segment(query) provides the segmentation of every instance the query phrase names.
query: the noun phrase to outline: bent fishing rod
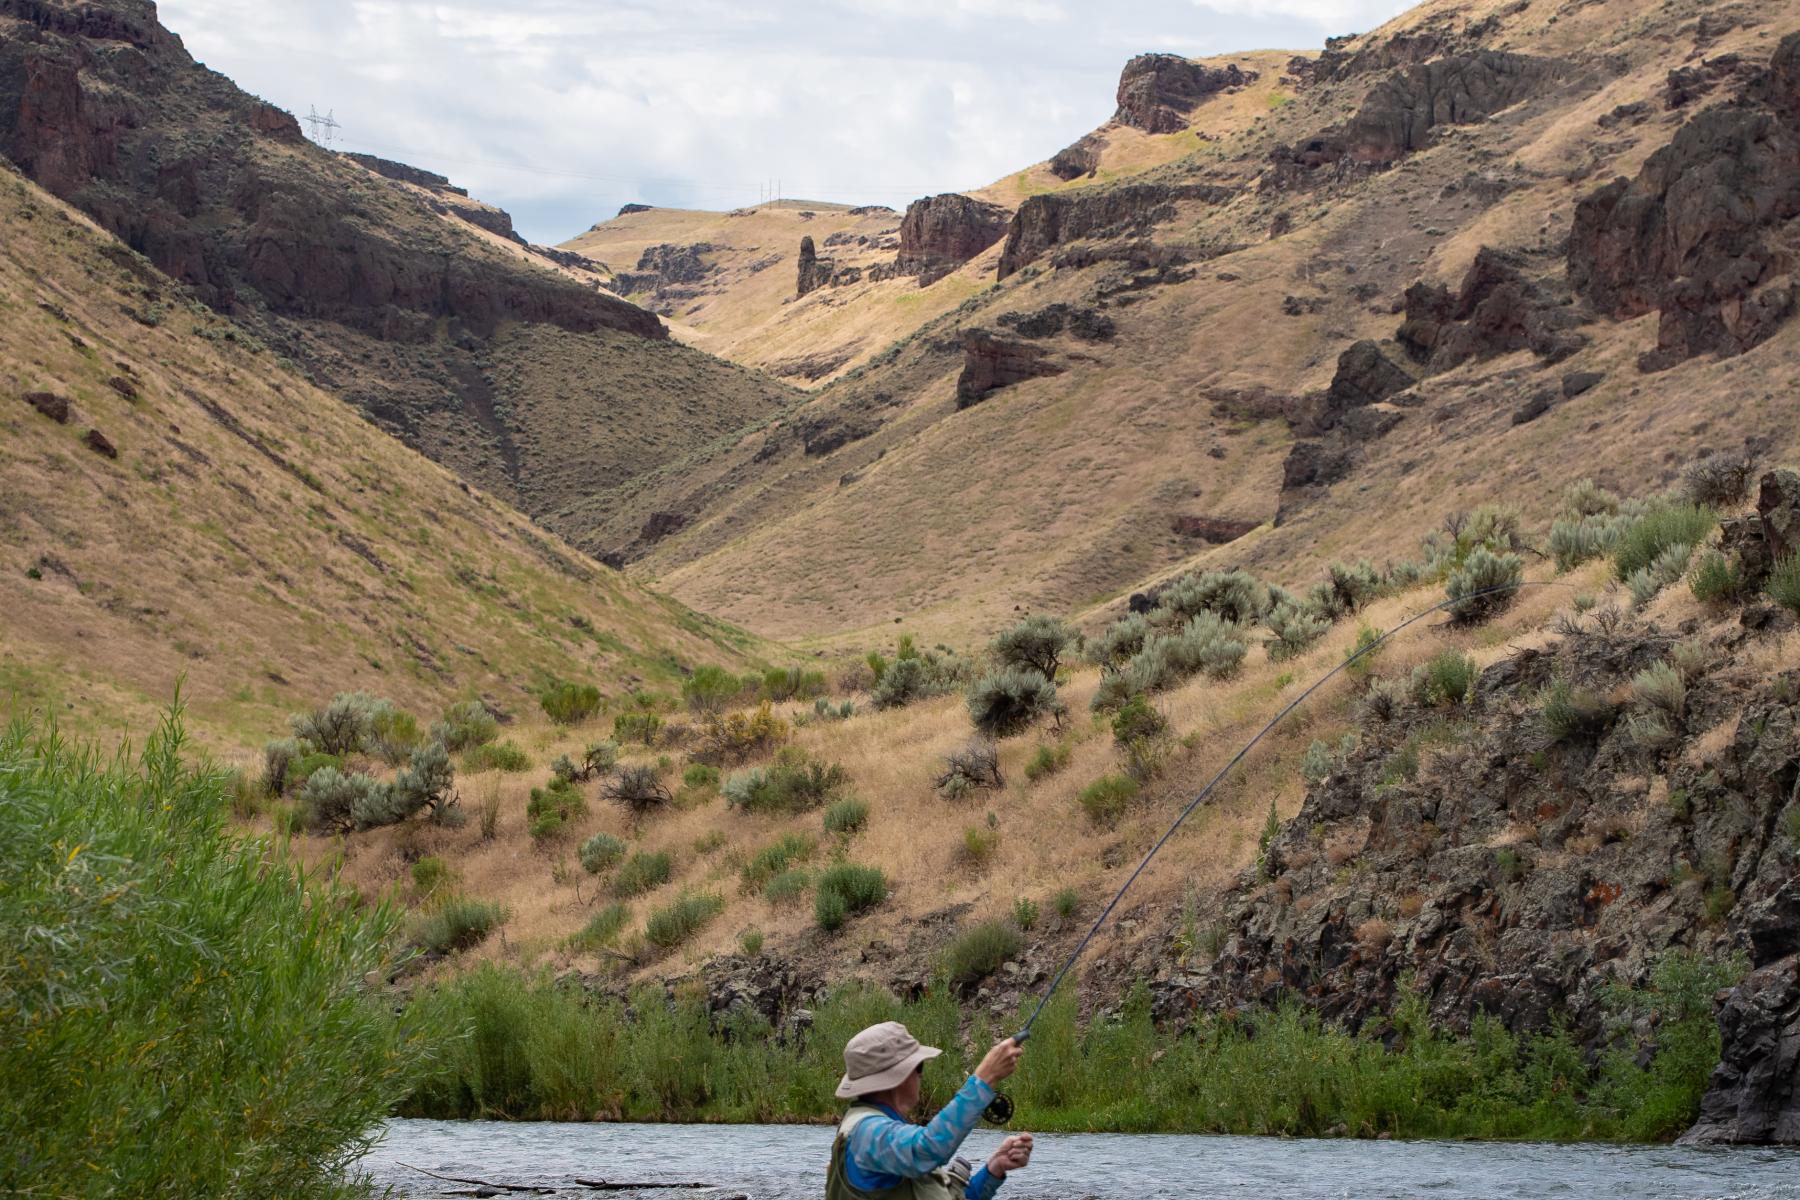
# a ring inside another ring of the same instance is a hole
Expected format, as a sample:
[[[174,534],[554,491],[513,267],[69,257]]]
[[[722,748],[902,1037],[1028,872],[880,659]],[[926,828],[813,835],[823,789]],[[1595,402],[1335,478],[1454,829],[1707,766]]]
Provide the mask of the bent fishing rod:
[[[1035,1008],[1012,1040],[1021,1047],[1031,1035],[1032,1028],[1067,975],[1132,886],[1187,819],[1246,756],[1289,715],[1321,687],[1409,627],[1440,611],[1491,595],[1510,594],[1529,587],[1575,587],[1560,581],[1520,581],[1474,592],[1458,598],[1444,600],[1412,616],[1355,651],[1307,687],[1267,722],[1210,780],[1180,812],[1104,908],[1040,996]],[[983,1114],[993,1124],[1003,1125],[1012,1117],[1013,1106],[1009,1097],[998,1093]]]

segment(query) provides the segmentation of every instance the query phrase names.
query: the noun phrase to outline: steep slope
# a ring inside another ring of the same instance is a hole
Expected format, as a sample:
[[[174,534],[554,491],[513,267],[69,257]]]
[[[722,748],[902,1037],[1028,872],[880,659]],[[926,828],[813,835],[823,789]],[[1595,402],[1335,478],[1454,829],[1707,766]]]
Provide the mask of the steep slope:
[[[520,245],[505,214],[471,200],[426,171],[330,153],[305,140],[293,116],[258,100],[192,60],[147,0],[10,0],[0,8],[0,150],[49,191],[71,201],[218,311],[239,320],[410,444],[535,515],[564,503],[564,483],[581,492],[612,484],[780,408],[792,399],[786,388],[673,344],[658,318],[599,289],[595,272]],[[522,344],[580,384],[540,393],[510,365]],[[707,403],[683,404],[699,388]]]
[[[1544,517],[1559,480],[1592,471],[1627,492],[1664,483],[1678,462],[1711,448],[1791,452],[1800,426],[1788,377],[1796,344],[1785,266],[1792,242],[1792,42],[1800,7],[1533,3],[1426,4],[1387,26],[1287,66],[1293,98],[1187,156],[1127,180],[1025,198],[1001,246],[990,285],[822,391],[799,411],[567,512],[565,529],[584,544],[643,557],[637,569],[689,601],[783,637],[836,632],[856,644],[899,615],[953,638],[985,634],[1017,608],[1086,610],[1182,565],[1240,562],[1301,583],[1333,556],[1394,554],[1449,513],[1504,492]],[[637,505],[665,513],[680,534],[646,545]],[[1629,246],[1667,243],[1638,269]],[[1214,98],[1186,117],[1202,131]]]
[[[217,749],[235,752],[283,727],[286,715],[341,690],[368,689],[430,713],[456,699],[479,695],[506,712],[536,706],[530,693],[551,678],[664,679],[693,659],[745,663],[762,648],[745,634],[653,595],[533,527],[524,517],[392,439],[280,362],[275,353],[196,302],[141,257],[10,170],[0,178],[0,421],[0,607],[7,613],[0,648],[0,691],[10,709],[45,708],[75,730],[134,736],[149,727],[180,681],[197,731]]]

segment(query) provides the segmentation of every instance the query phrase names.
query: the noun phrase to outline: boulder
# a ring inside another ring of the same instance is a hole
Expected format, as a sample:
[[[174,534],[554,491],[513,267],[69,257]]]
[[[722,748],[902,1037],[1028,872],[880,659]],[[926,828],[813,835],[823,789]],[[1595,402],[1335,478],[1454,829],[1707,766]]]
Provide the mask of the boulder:
[[[919,199],[909,204],[900,228],[900,244],[895,266],[899,275],[918,275],[920,286],[928,286],[989,248],[1004,237],[1011,214],[1006,208],[953,193],[947,193]]]
[[[105,435],[97,429],[89,429],[83,440],[83,444],[92,451],[109,459],[117,459],[118,455],[117,449]]]
[[[70,401],[66,397],[47,392],[30,392],[23,394],[22,399],[42,415],[59,424],[68,424],[71,413]]]
[[[1048,163],[1049,169],[1057,178],[1067,181],[1086,175],[1092,175],[1098,170],[1101,152],[1105,145],[1105,140],[1094,134],[1089,134],[1055,154]]]
[[[957,385],[957,408],[963,409],[981,401],[992,391],[1031,378],[1062,374],[1067,368],[1049,359],[1047,348],[1028,342],[1005,338],[987,330],[971,329],[964,331],[962,338],[964,366]]]
[[[1386,357],[1374,341],[1362,340],[1353,344],[1340,355],[1334,376],[1326,395],[1325,413],[1321,423],[1326,427],[1337,423],[1337,419],[1351,409],[1378,403],[1412,386],[1415,381],[1411,375]]]
[[[1772,559],[1777,561],[1800,553],[1800,473],[1787,467],[1764,473],[1760,481],[1757,508],[1764,539]]]
[[[1258,73],[1242,71],[1235,63],[1222,68],[1210,68],[1177,55],[1151,52],[1133,57],[1123,69],[1117,91],[1117,109],[1112,120],[1155,134],[1178,132],[1187,128],[1191,111],[1204,100],[1221,91],[1256,81]]]
[[[1237,540],[1257,528],[1261,522],[1219,517],[1182,515],[1172,518],[1171,530],[1179,536],[1196,539],[1212,544],[1224,544]]]
[[[1790,34],[1781,41],[1769,68],[1754,79],[1740,100],[1707,108],[1692,118],[1629,179],[1620,177],[1578,203],[1568,248],[1568,274],[1574,290],[1604,315],[1624,319],[1659,312],[1657,347],[1639,358],[1640,369],[1658,371],[1700,354],[1736,355],[1764,342],[1792,315],[1796,301],[1790,249],[1792,223],[1800,211],[1800,34]]]
[[[1575,371],[1564,374],[1561,385],[1564,398],[1574,398],[1591,390],[1605,379],[1605,373],[1597,371]]]

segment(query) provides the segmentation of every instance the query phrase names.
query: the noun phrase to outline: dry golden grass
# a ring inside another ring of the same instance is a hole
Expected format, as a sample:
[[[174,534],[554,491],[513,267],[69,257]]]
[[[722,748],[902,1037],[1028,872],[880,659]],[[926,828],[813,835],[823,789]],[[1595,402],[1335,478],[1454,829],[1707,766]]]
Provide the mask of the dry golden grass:
[[[1075,800],[1082,787],[1121,768],[1111,732],[1087,713],[1099,673],[1083,665],[1061,689],[1069,708],[1067,766],[1033,783],[1025,778],[1024,763],[1054,732],[1047,728],[1001,743],[1005,788],[947,802],[931,786],[944,757],[972,736],[961,696],[950,696],[883,713],[860,707],[848,721],[810,722],[794,731],[793,744],[849,771],[852,792],[870,805],[869,825],[847,843],[848,860],[883,867],[894,887],[889,901],[833,938],[815,929],[810,896],[785,907],[739,890],[739,867],[785,833],[818,837],[814,868],[826,863],[831,847],[817,812],[788,817],[732,813],[717,799],[633,823],[588,788],[590,813],[542,848],[526,837],[528,789],[544,784],[551,759],[604,735],[609,717],[569,731],[527,719],[507,732],[530,752],[535,767],[520,776],[478,776],[458,783],[471,811],[491,792],[500,798],[499,836],[484,843],[476,819],[460,830],[375,829],[343,840],[344,877],[371,894],[403,882],[407,855],[439,854],[454,866],[461,889],[512,909],[503,939],[493,939],[473,956],[586,969],[625,969],[616,955],[574,954],[563,945],[611,896],[576,865],[575,848],[601,830],[675,859],[672,881],[632,904],[627,940],[653,910],[685,891],[716,891],[726,902],[725,912],[681,951],[628,969],[657,978],[734,948],[744,930],[762,931],[767,951],[799,959],[833,978],[858,972],[864,948],[876,943],[923,967],[959,922],[1005,915],[1020,896],[1035,900],[1047,914],[1056,891],[1074,886],[1092,905],[1112,892],[1186,804],[1278,709],[1337,662],[1354,642],[1358,621],[1347,621],[1306,654],[1278,665],[1255,649],[1238,675],[1227,681],[1196,679],[1157,698],[1179,743],[1175,755],[1114,828],[1093,828]],[[1314,696],[1227,776],[1139,882],[1126,908],[1168,910],[1190,892],[1209,897],[1252,864],[1271,801],[1280,820],[1291,820],[1305,796],[1298,761],[1312,738],[1336,739],[1350,725],[1355,686],[1342,675]],[[1548,590],[1528,594],[1489,631],[1421,624],[1389,646],[1377,673],[1400,674],[1449,644],[1487,657],[1530,635],[1557,607]],[[1423,591],[1381,600],[1361,618],[1388,629],[1437,598]],[[979,871],[959,864],[965,827],[985,828],[992,812],[998,845]],[[1336,868],[1354,861],[1365,835],[1350,828],[1320,850]],[[304,841],[310,857],[336,855],[339,843],[317,838]],[[1112,929],[1101,936],[1099,954],[1134,935]],[[627,761],[652,762],[659,752],[629,746]],[[671,779],[678,779],[686,755],[672,750]],[[950,914],[951,922],[925,925],[932,914]],[[788,705],[790,718],[811,707]]]
[[[388,437],[179,293],[107,235],[24,180],[0,176],[0,366],[0,569],[0,605],[8,615],[0,650],[0,690],[8,707],[54,712],[72,732],[141,735],[181,681],[195,731],[214,749],[235,754],[284,728],[286,714],[346,689],[380,692],[431,717],[449,700],[480,694],[509,709],[533,703],[530,691],[552,675],[589,677],[616,691],[623,676],[669,677],[674,659],[748,663],[770,649],[736,630],[645,592]],[[75,414],[66,427],[42,417],[18,397],[39,389],[69,397]],[[81,443],[91,427],[117,446],[117,459],[103,458]],[[113,378],[132,381],[134,401],[109,384]]]

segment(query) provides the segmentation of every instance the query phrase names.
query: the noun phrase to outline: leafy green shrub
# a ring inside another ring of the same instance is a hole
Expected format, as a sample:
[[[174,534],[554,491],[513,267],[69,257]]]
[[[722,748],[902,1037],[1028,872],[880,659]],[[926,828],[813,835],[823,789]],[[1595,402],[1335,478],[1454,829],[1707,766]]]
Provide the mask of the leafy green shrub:
[[[586,800],[580,789],[562,779],[554,778],[544,787],[531,789],[527,809],[529,833],[535,842],[560,835],[567,822],[587,814]]]
[[[348,832],[362,823],[380,824],[379,820],[368,821],[369,816],[386,812],[387,787],[364,773],[340,771],[337,767],[326,766],[313,773],[299,791],[297,798],[303,822],[313,832]]]
[[[1465,624],[1477,623],[1493,617],[1510,605],[1523,578],[1523,561],[1516,553],[1497,554],[1483,546],[1476,546],[1449,576],[1446,587],[1447,598],[1456,602],[1449,608],[1454,619]]]
[[[810,699],[823,694],[828,684],[822,671],[795,667],[785,668],[772,668],[763,673],[762,692],[767,699],[774,702],[784,702],[795,699]]]
[[[1031,616],[1016,624],[995,638],[990,647],[992,655],[1003,667],[1036,673],[1045,679],[1054,681],[1063,652],[1076,640],[1076,633],[1060,620],[1046,616]]]
[[[1800,615],[1800,556],[1790,556],[1777,561],[1770,575],[1766,587],[1769,596],[1791,612]]]
[[[1691,550],[1705,541],[1717,524],[1716,514],[1709,508],[1697,505],[1664,502],[1651,507],[1626,527],[1614,552],[1615,573],[1620,580],[1629,582],[1636,573],[1653,567],[1659,558],[1673,548],[1684,546]]]
[[[1329,623],[1353,614],[1383,594],[1388,589],[1380,571],[1365,559],[1352,565],[1333,563],[1328,566],[1326,579],[1309,590],[1305,606],[1295,606],[1291,600],[1289,607],[1302,607]]]
[[[1001,921],[985,921],[970,927],[950,943],[945,952],[944,974],[955,984],[966,985],[990,975],[1022,949],[1022,940],[1017,929]]]
[[[464,897],[452,897],[435,908],[418,921],[414,935],[416,943],[429,953],[445,955],[473,948],[486,939],[492,931],[507,919],[507,911],[501,905]]]
[[[481,701],[472,700],[454,705],[446,711],[442,720],[433,724],[430,733],[431,739],[442,743],[451,753],[460,753],[492,742],[498,735],[498,722]]]
[[[666,852],[653,852],[640,850],[632,854],[620,867],[614,879],[613,888],[620,897],[632,897],[644,894],[668,882],[672,876],[673,865],[671,856]]]
[[[1132,613],[1114,623],[1098,637],[1088,644],[1087,651],[1090,661],[1103,667],[1117,667],[1129,662],[1142,648],[1153,629],[1144,614]]]
[[[587,719],[600,708],[601,698],[598,688],[589,684],[578,684],[567,680],[550,683],[539,695],[539,701],[543,710],[552,721],[560,725],[571,725]]]
[[[996,738],[1013,736],[1024,731],[1039,720],[1056,714],[1060,707],[1055,684],[1044,674],[1029,668],[1007,667],[982,676],[968,690],[966,701],[971,720],[977,731],[985,736]]]
[[[302,882],[300,867],[279,847],[231,836],[224,823],[224,777],[190,766],[178,710],[150,735],[136,758],[93,751],[21,721],[0,731],[0,941],[8,948],[0,973],[0,1075],[8,1084],[0,1115],[0,1194],[77,1196],[336,1197],[345,1194],[341,1168],[363,1154],[369,1132],[405,1097],[425,1048],[416,1015],[395,1019],[362,983],[367,974],[388,971],[397,912],[387,903],[364,904],[321,872]]]
[[[770,766],[737,772],[727,778],[721,790],[728,807],[748,812],[796,813],[820,807],[838,796],[849,783],[848,773],[839,764],[827,764],[811,759],[799,747],[785,747]]]
[[[415,717],[382,700],[371,711],[365,748],[390,766],[400,766],[424,741]]]
[[[1701,557],[1690,581],[1690,587],[1694,596],[1704,603],[1728,604],[1739,600],[1746,590],[1745,581],[1732,559],[1717,551],[1710,551]]]
[[[412,864],[410,873],[415,893],[423,898],[428,898],[450,879],[450,870],[444,859],[433,854],[419,859]]]
[[[716,666],[701,666],[682,684],[682,696],[691,711],[703,715],[715,715],[723,711],[740,693],[740,683],[737,677],[724,669]]]
[[[758,852],[741,870],[742,888],[747,894],[763,890],[771,879],[810,859],[818,848],[813,838],[798,834],[787,834],[771,845]]]
[[[1540,705],[1539,724],[1547,740],[1553,743],[1595,741],[1611,726],[1616,712],[1611,703],[1591,689],[1575,687],[1566,680],[1558,678],[1545,689]]]
[[[501,742],[475,745],[463,753],[462,768],[465,773],[472,774],[493,771],[516,773],[530,769],[530,761],[524,750],[509,740]]]
[[[1172,634],[1152,634],[1122,672],[1114,672],[1104,679],[1092,702],[1097,711],[1120,705],[1133,696],[1167,690],[1200,673],[1219,679],[1233,674],[1248,651],[1244,631],[1211,612],[1201,612],[1180,631]]]
[[[870,808],[866,802],[852,797],[831,803],[824,811],[823,826],[827,833],[847,836],[866,828]]]
[[[1610,515],[1588,515],[1556,519],[1552,524],[1548,546],[1559,572],[1566,572],[1588,561],[1611,554],[1617,546],[1625,524],[1620,518]]]
[[[685,893],[668,905],[651,913],[646,922],[644,940],[663,950],[673,949],[689,940],[725,908],[723,898],[713,893]]]
[[[793,902],[803,896],[811,885],[812,877],[808,871],[801,869],[790,869],[771,877],[763,889],[763,895],[770,903],[779,905]]]
[[[570,937],[569,944],[572,948],[580,950],[597,950],[614,944],[630,918],[630,907],[622,902],[614,902],[597,911],[582,929]]]
[[[790,735],[790,723],[774,714],[768,701],[764,701],[751,713],[735,712],[708,723],[705,733],[705,744],[699,756],[711,763],[724,764],[743,762],[787,741]]]
[[[886,877],[879,868],[843,863],[829,868],[819,877],[815,899],[815,918],[819,926],[828,932],[834,931],[842,926],[848,918],[874,907],[886,899],[888,892]]]
[[[659,714],[647,708],[640,708],[619,713],[614,718],[613,739],[622,744],[635,742],[641,743],[647,747],[654,746],[664,727],[664,722]]]
[[[1313,645],[1330,630],[1331,620],[1307,605],[1284,601],[1272,608],[1265,621],[1274,637],[1265,644],[1271,661],[1282,661],[1302,653]]]
[[[618,864],[624,857],[627,847],[622,840],[612,835],[602,832],[594,835],[580,845],[578,855],[582,867],[591,874],[598,875]]]
[[[1029,931],[1035,926],[1040,912],[1039,905],[1034,901],[1025,897],[1018,897],[1012,907],[1012,917],[1015,924],[1023,931]]]
[[[1079,893],[1074,887],[1065,887],[1057,892],[1053,899],[1053,906],[1059,917],[1069,919],[1074,915],[1079,906]]]
[[[639,819],[672,805],[674,800],[673,794],[660,778],[655,767],[647,765],[621,767],[601,788],[604,797],[623,808],[634,818]]]
[[[403,820],[423,810],[428,810],[433,819],[441,823],[461,823],[462,815],[455,810],[456,800],[452,793],[454,774],[447,751],[440,743],[430,742],[412,751],[408,765],[399,771],[388,789],[388,807],[375,824],[388,824]]]
[[[721,779],[720,773],[716,767],[699,763],[693,763],[684,768],[683,777],[683,786],[696,789],[718,789]]]
[[[960,854],[962,861],[974,868],[984,867],[998,850],[1000,839],[997,829],[991,826],[971,825],[965,827]]]
[[[813,715],[820,720],[846,720],[855,714],[855,705],[853,701],[846,700],[834,706],[826,696],[816,697],[814,702]]]
[[[1065,740],[1060,740],[1054,743],[1043,743],[1036,748],[1024,768],[1025,775],[1029,781],[1035,782],[1062,769],[1069,761],[1072,750],[1071,744]]]
[[[1423,665],[1422,701],[1429,704],[1452,705],[1463,703],[1472,697],[1478,671],[1472,659],[1459,651],[1445,649]]]
[[[1095,826],[1108,826],[1116,822],[1137,796],[1140,787],[1136,781],[1125,775],[1105,775],[1091,783],[1080,792],[1077,798],[1079,805]]]
[[[1324,782],[1336,765],[1336,757],[1330,744],[1322,740],[1314,739],[1301,757],[1300,774],[1307,783],[1314,785]]]
[[[756,929],[745,929],[740,936],[740,948],[745,955],[754,957],[760,954],[764,946],[765,938],[763,931]]]
[[[1610,515],[1619,512],[1620,502],[1617,496],[1599,485],[1592,478],[1583,478],[1567,486],[1562,495],[1562,512],[1576,518],[1597,515]]]

